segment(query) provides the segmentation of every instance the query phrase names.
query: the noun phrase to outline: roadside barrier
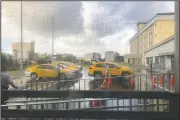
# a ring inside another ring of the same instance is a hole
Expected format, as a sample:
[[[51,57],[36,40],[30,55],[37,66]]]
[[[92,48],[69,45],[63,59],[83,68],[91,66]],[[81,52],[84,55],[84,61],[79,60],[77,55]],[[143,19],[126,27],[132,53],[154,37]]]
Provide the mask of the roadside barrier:
[[[164,84],[164,75],[160,75],[160,86],[162,87]]]
[[[152,78],[152,84],[153,88],[156,88],[156,82],[157,84],[156,80],[156,77],[154,75]]]
[[[134,89],[135,85],[134,76],[132,74],[130,81],[130,88],[133,89]]]

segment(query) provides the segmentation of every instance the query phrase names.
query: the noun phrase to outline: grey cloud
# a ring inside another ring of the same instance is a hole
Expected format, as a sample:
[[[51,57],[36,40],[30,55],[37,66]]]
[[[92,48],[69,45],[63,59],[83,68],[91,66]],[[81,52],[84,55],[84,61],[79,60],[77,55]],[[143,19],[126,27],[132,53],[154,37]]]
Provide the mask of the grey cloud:
[[[46,2],[45,3],[41,2],[40,4],[39,2],[39,6],[35,6],[34,14],[30,16],[28,16],[28,12],[26,17],[24,17],[24,27],[32,31],[35,31],[42,35],[47,37],[51,37],[52,33],[53,17],[54,16],[55,16],[54,23],[54,30],[55,30],[54,34],[55,38],[57,36],[65,36],[67,35],[81,33],[83,30],[83,22],[84,22],[82,14],[82,3],[80,2],[56,2],[52,3]],[[31,5],[36,5],[34,4],[33,4]],[[53,8],[54,10],[54,11],[52,10]]]
[[[164,2],[159,2],[155,1],[157,2],[133,2],[130,4],[129,4],[132,10],[127,13],[124,17],[125,17],[125,20],[132,20],[136,22],[140,21],[145,22],[149,21],[155,14],[165,12],[171,12],[167,7],[164,3],[163,5]]]
[[[166,2],[160,2],[154,1],[156,2],[99,2],[99,6],[103,8],[104,8],[104,12],[101,14],[93,14],[92,17],[92,22],[93,20],[92,26],[92,30],[97,32],[97,34],[101,37],[107,36],[120,31],[127,27],[130,27],[135,30],[137,22],[142,21],[147,21],[153,17],[156,13],[165,12],[171,12],[164,3]]]

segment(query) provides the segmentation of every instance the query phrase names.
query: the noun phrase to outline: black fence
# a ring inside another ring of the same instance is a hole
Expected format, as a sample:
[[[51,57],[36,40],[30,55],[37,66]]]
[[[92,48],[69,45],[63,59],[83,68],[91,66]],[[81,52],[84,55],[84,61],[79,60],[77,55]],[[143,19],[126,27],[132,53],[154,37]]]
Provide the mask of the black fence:
[[[2,94],[9,95],[9,100],[7,100],[5,105],[1,105],[2,111],[2,119],[8,118],[14,120],[20,118],[23,120],[28,120],[31,118],[40,120],[40,118],[44,120],[49,119],[55,120],[54,118],[61,120],[64,119],[71,119],[69,118],[78,119],[123,119],[134,120],[132,119],[141,120],[152,120],[156,119],[158,120],[162,119],[164,120],[168,119],[172,120],[176,120],[177,116],[179,103],[178,98],[178,94],[173,93],[174,86],[170,83],[171,76],[167,74],[148,74],[142,75],[129,76],[129,80],[134,80],[134,88],[128,82],[128,88],[123,88],[122,83],[124,80],[122,76],[112,77],[112,84],[111,88],[105,89],[100,88],[103,84],[103,79],[93,79],[87,78],[71,80],[53,81],[48,80],[44,79],[35,81],[28,81],[25,85],[21,86],[19,90],[2,91]],[[154,83],[153,81],[157,81]]]
[[[23,104],[25,105],[19,104],[20,105],[14,104],[15,108],[11,108],[7,109],[6,106],[1,106],[2,110],[2,118],[40,118],[49,118],[53,119],[55,118],[64,119],[71,118],[76,119],[74,118],[83,119],[127,119],[132,120],[136,119],[141,120],[156,120],[154,119],[161,120],[179,120],[178,118],[179,108],[178,110],[179,103],[178,98],[178,94],[168,92],[160,91],[120,91],[62,91],[37,91],[27,90],[25,91],[3,91],[2,90],[3,94],[8,94],[12,98],[32,98],[30,99],[37,98],[51,98],[52,103],[51,101],[44,103],[33,103],[34,107],[31,106],[31,108],[27,107],[31,104]],[[85,102],[96,101],[101,101],[107,102],[105,104],[97,107],[90,106],[86,108],[81,106],[81,104],[75,104],[79,102],[82,104]],[[113,106],[108,106],[104,105],[112,101],[116,101],[117,104]],[[51,104],[51,107],[45,107],[45,104]],[[56,103],[52,98],[58,99]],[[123,102],[127,102],[127,100],[129,104],[123,104]],[[79,106],[74,108],[73,109],[72,105]],[[166,101],[166,103],[161,103],[162,100]],[[162,109],[161,106],[162,106],[167,109]],[[138,101],[142,101],[141,105]],[[151,103],[149,101],[155,101]]]

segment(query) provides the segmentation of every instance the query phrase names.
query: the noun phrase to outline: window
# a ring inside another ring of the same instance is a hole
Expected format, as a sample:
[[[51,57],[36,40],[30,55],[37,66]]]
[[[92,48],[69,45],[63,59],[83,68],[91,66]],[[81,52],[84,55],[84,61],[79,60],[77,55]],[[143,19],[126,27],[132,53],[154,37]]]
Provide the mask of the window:
[[[155,63],[158,64],[159,64],[159,56],[155,57]]]
[[[107,66],[104,64],[97,64],[96,67],[98,67],[103,68]]]
[[[160,58],[160,62],[161,64],[165,64],[165,56],[161,56]]]
[[[149,58],[146,58],[146,63],[149,64]]]
[[[46,69],[55,69],[55,67],[50,65],[46,65]]]
[[[109,66],[109,68],[117,68],[117,66],[113,64],[108,64]]]
[[[36,68],[40,69],[45,69],[46,68],[45,65],[41,65]]]
[[[54,69],[56,68],[50,65],[40,65],[40,66],[36,68],[41,69]]]

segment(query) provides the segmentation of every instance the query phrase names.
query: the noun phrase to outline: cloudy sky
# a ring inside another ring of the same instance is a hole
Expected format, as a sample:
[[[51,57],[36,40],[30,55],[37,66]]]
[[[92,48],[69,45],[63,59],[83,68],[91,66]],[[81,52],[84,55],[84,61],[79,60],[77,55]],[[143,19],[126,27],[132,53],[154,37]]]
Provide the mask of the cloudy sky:
[[[128,48],[128,40],[135,34],[137,30],[136,26],[137,22],[145,22],[152,18],[156,13],[169,12],[174,12],[174,2],[127,2],[109,2],[105,1],[89,2],[90,1],[82,2],[75,2],[23,2],[23,40],[27,42],[30,41],[35,41],[35,51],[42,53],[51,53],[52,45],[52,35],[53,17],[54,15],[54,47],[55,53],[72,53],[81,56],[86,53],[93,52],[98,52],[102,54],[108,50],[113,50],[118,52],[121,54],[125,54],[129,51]],[[15,42],[19,42],[21,39],[21,21],[20,17],[21,13],[21,6],[20,2],[2,2],[2,37],[2,42],[1,47],[3,51],[8,53],[12,53],[11,43]]]

